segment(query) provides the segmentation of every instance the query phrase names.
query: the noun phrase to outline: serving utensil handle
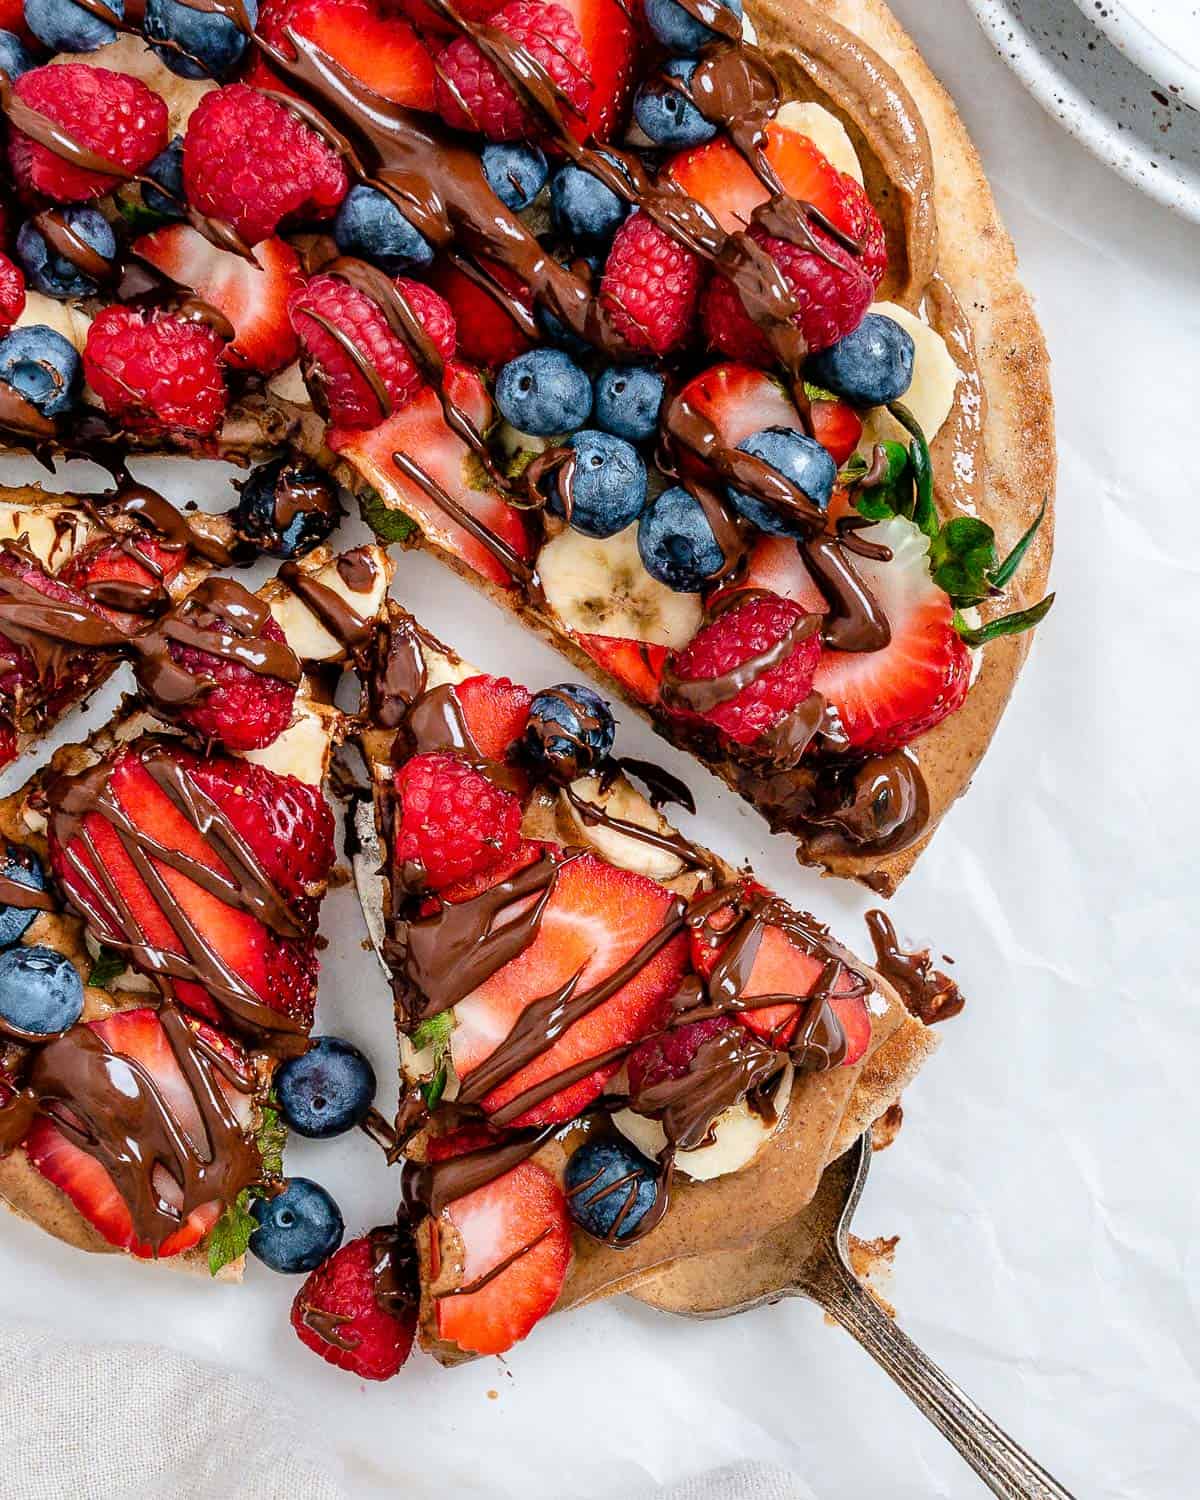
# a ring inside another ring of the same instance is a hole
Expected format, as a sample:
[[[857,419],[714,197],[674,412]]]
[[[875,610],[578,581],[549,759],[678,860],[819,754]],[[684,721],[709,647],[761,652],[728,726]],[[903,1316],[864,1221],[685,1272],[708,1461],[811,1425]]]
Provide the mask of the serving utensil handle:
[[[802,1289],[860,1343],[959,1452],[994,1494],[1010,1500],[1072,1500],[1070,1493],[1038,1464],[980,1408],[888,1317],[840,1258],[827,1257]]]

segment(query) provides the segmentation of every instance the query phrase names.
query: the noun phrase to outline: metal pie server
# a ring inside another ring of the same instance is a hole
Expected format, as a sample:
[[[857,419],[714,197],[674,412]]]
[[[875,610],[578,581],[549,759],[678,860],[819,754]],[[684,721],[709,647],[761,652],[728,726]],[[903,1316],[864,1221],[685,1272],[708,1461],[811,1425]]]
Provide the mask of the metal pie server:
[[[870,1131],[827,1168],[809,1207],[749,1251],[728,1252],[679,1265],[645,1288],[645,1301],[682,1316],[705,1318],[729,1316],[792,1296],[808,1297],[849,1332],[955,1447],[993,1493],[1011,1500],[1073,1500],[1068,1491],[1038,1464],[955,1384],[889,1317],[854,1275],[848,1256],[848,1232],[867,1177],[872,1153]],[[738,1300],[720,1302],[733,1284]]]

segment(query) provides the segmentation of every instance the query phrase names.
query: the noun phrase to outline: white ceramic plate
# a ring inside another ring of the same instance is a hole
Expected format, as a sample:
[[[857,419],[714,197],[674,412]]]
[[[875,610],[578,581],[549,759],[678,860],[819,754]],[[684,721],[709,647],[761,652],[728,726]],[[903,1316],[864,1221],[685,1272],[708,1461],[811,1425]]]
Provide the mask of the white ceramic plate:
[[[1147,195],[1200,223],[1200,113],[1164,84],[1147,75],[1126,52],[1120,51],[1089,17],[1098,11],[1094,0],[966,0],[1002,56],[1046,111],[1100,158]],[[1116,25],[1118,9],[1128,13],[1120,22],[1127,25],[1135,10],[1140,16],[1194,9],[1196,0],[1142,0],[1116,7],[1111,0],[1099,0],[1106,19]],[[1176,33],[1159,29],[1160,41]]]
[[[1194,108],[1200,108],[1200,4],[1195,0],[1075,0],[1077,4],[1139,68]]]

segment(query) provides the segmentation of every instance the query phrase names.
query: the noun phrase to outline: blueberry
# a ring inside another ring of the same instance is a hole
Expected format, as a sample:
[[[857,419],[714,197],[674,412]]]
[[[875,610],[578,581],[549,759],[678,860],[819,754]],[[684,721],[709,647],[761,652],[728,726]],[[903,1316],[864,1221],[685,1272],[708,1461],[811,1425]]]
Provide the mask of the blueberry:
[[[577,432],[566,444],[576,455],[569,487],[569,496],[565,495],[561,469],[549,494],[549,507],[553,513],[565,516],[572,528],[590,536],[600,538],[612,536],[634,523],[644,508],[647,490],[647,472],[640,454],[625,440],[608,433],[590,429]]]
[[[549,436],[576,430],[589,418],[592,404],[592,388],[588,377],[562,350],[534,349],[512,360],[499,371],[495,391],[496,403],[504,419],[521,432],[537,436]]]
[[[705,118],[691,98],[670,83],[652,76],[642,83],[635,96],[633,111],[638,125],[651,142],[659,146],[690,147],[709,141],[715,136],[717,127]],[[697,65],[694,59],[677,58],[669,61],[662,71],[665,76],[689,84]]]
[[[595,420],[602,429],[631,442],[639,442],[651,438],[657,431],[659,413],[666,387],[665,377],[645,367],[611,367],[600,374],[595,383],[594,408]]]
[[[116,28],[73,0],[24,0],[24,15],[27,26],[45,46],[56,52],[92,52],[114,41],[117,35]],[[124,14],[124,0],[103,0],[106,8],[120,20]]]
[[[0,1018],[15,1029],[35,1035],[50,1035],[65,1030],[76,1022],[82,1013],[84,993],[81,976],[69,958],[53,949],[33,945],[10,948],[0,956]]]
[[[323,1263],[340,1245],[344,1232],[344,1221],[338,1206],[327,1191],[309,1179],[297,1177],[287,1180],[282,1191],[274,1197],[253,1199],[250,1208],[260,1227],[250,1235],[249,1250],[271,1269],[284,1274],[307,1273]]]
[[[492,143],[484,147],[482,155],[483,170],[490,186],[500,201],[517,213],[528,208],[538,196],[547,179],[548,167],[544,153],[535,146],[523,143]]]
[[[899,399],[906,393],[912,382],[915,348],[911,335],[893,320],[881,314],[868,313],[855,331],[807,361],[806,372],[813,381],[856,406],[880,406]]]
[[[8,880],[36,891],[45,891],[45,878],[41,864],[36,855],[29,849],[9,843],[5,845],[4,861],[0,871]],[[8,947],[17,942],[26,932],[38,915],[37,911],[14,905],[0,904],[0,947]]]
[[[329,537],[343,514],[336,485],[323,470],[298,458],[286,455],[256,467],[242,484],[239,502],[233,516],[238,537],[261,552],[278,558],[293,559],[305,555]]]
[[[596,176],[573,164],[567,164],[557,171],[551,181],[550,196],[552,222],[559,232],[577,243],[603,245],[611,239],[630,211],[630,205]],[[623,171],[619,159],[610,153],[601,151],[600,155]]]
[[[668,50],[685,56],[697,53],[700,49],[718,38],[718,33],[693,17],[678,0],[645,0],[644,8],[646,19],[655,36]],[[720,4],[740,20],[743,12],[742,0],[720,0]]]
[[[836,464],[827,450],[813,439],[790,428],[772,427],[751,436],[738,445],[739,449],[758,457],[797,486],[822,510],[828,507],[837,473]],[[768,504],[746,493],[730,488],[728,492],[730,500],[737,511],[761,530],[774,535],[797,536],[802,534],[803,528],[787,520]]]
[[[145,207],[154,213],[168,219],[180,219],[185,217],[186,193],[183,177],[183,137],[176,135],[160,154],[146,167],[146,175],[162,188],[162,192],[143,184],[142,197]]]
[[[171,71],[182,77],[193,79],[226,79],[241,59],[246,46],[246,38],[232,21],[216,13],[191,6],[179,0],[146,0],[143,30],[148,41],[170,44],[152,48]],[[252,26],[258,21],[258,0],[244,0],[246,11]]]
[[[353,1045],[336,1037],[323,1037],[313,1041],[308,1051],[300,1057],[287,1060],[274,1075],[275,1089],[282,1114],[288,1126],[303,1136],[321,1139],[342,1134],[359,1124],[372,1104],[376,1088],[375,1073],[368,1059]]]
[[[334,223],[334,236],[339,249],[345,254],[358,256],[371,262],[393,276],[414,268],[427,266],[433,261],[433,249],[421,233],[411,224],[392,200],[379,190],[361,184],[353,187],[342,202]]]
[[[56,417],[70,411],[78,398],[82,380],[81,363],[77,351],[63,336],[45,325],[39,324],[15,328],[0,343],[0,381],[12,387],[47,417]]]
[[[559,347],[576,356],[583,357],[590,356],[592,352],[591,345],[565,325],[555,313],[539,303],[534,313],[541,331],[548,342]],[[597,283],[602,271],[602,261],[597,254],[588,254],[563,263],[578,273],[591,273],[584,276],[593,286]]]
[[[610,754],[615,739],[615,724],[609,704],[591,689],[581,684],[562,684],[537,694],[533,699],[523,744],[535,766],[557,779],[570,781],[598,767]]]
[[[31,287],[42,294],[60,299],[93,297],[99,290],[99,281],[65,256],[56,252],[34,220],[23,223],[17,235],[16,252]],[[112,227],[100,211],[88,206],[70,205],[57,210],[69,227],[71,235],[81,241],[110,265],[115,259],[117,247]]]
[[[584,1143],[570,1156],[565,1173],[565,1188],[571,1217],[587,1234],[601,1241],[614,1234],[618,1242],[632,1235],[656,1202],[660,1190],[656,1165],[624,1141],[606,1138],[595,1138]]]
[[[0,29],[0,69],[13,81],[35,66],[34,60],[18,37],[11,32]]]
[[[663,491],[647,505],[639,522],[638,547],[643,564],[652,577],[678,593],[697,593],[723,568],[725,557],[701,504],[683,486],[674,486]]]

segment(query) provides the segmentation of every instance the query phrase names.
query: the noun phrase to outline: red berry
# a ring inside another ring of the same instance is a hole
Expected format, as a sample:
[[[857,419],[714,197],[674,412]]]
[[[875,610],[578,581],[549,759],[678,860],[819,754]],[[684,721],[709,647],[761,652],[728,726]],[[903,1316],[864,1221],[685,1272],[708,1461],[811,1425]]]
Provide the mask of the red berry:
[[[57,126],[82,147],[129,173],[138,172],[166,146],[168,114],[165,102],[136,77],[76,62],[34,69],[20,76],[12,86],[15,97]],[[40,193],[59,202],[74,202],[103,195],[118,186],[120,176],[78,167],[13,127],[9,139],[9,158],[16,181],[24,191]]]
[[[495,370],[533,347],[533,342],[520,327],[501,299],[492,295],[448,260],[439,260],[430,269],[428,280],[451,306],[456,322],[459,352],[462,358]],[[511,297],[532,313],[533,307],[532,293],[515,274],[499,263],[479,256],[478,268],[506,289]]]
[[[526,688],[506,678],[481,674],[461,681],[454,689],[475,746],[484,756],[499,761],[505,758],[513,744],[523,733],[528,722],[531,696]]]
[[[394,783],[400,809],[393,856],[398,866],[415,864],[423,873],[426,884],[434,891],[466,879],[515,854],[519,844],[521,809],[517,798],[497,787],[489,778],[455,754],[431,753],[414,756],[397,775]]]
[[[23,272],[5,255],[0,252],[0,333],[6,332],[16,321],[25,307],[25,282]]]
[[[106,412],[135,430],[153,433],[175,431],[199,437],[211,436],[222,424],[228,401],[222,365],[223,343],[217,334],[205,325],[160,310],[138,309],[116,305],[105,308],[90,325],[83,356],[85,380],[102,402]]]
[[[234,84],[206,94],[190,117],[185,138],[183,165],[185,186],[190,205],[204,213],[232,224],[251,245],[274,233],[282,221],[303,217],[326,219],[337,209],[349,186],[342,159],[288,108],[243,84]]]
[[[258,34],[290,56],[292,49],[287,30],[311,40],[379,95],[416,109],[434,109],[434,68],[432,56],[408,24],[393,14],[378,0],[263,0],[256,29]],[[258,87],[279,85],[259,56],[248,80]]]
[[[874,284],[859,260],[816,226],[812,230],[826,254],[819,254],[788,241],[772,238],[755,226],[750,235],[767,250],[777,264],[796,304],[795,322],[813,352],[826,348],[857,328],[874,298]],[[730,357],[768,365],[774,359],[766,339],[750,318],[734,285],[725,277],[715,276],[706,291],[702,309],[706,336],[713,348]]]
[[[343,428],[371,428],[407,404],[426,382],[406,343],[393,331],[382,309],[373,299],[337,275],[323,274],[316,276],[290,298],[288,308],[293,328],[319,371],[320,391],[333,423]],[[418,282],[399,277],[395,283],[446,361],[455,353],[455,319],[449,305],[438,293]],[[391,411],[381,411],[376,393],[341,339],[349,339],[377,373],[389,396]],[[333,324],[339,334],[333,334],[325,324]]]
[[[436,106],[446,122],[458,129],[478,131],[494,141],[517,140],[542,133],[543,120],[526,109],[506,76],[489,60],[471,38],[463,35],[450,43],[437,58]],[[574,19],[562,5],[534,0],[513,0],[489,18],[489,26],[506,34],[540,64],[570,103],[560,104],[566,121],[586,115],[592,92],[590,64]]]
[[[178,717],[206,739],[237,753],[261,749],[273,743],[291,723],[296,685],[271,676],[255,673],[243,664],[172,640],[168,647],[172,659],[207,686],[197,701],[184,707]],[[284,633],[274,619],[267,620],[260,635],[271,641],[285,642]],[[201,628],[217,631],[222,626],[215,620]]]
[[[330,1363],[364,1379],[387,1380],[397,1373],[409,1356],[416,1332],[419,1290],[414,1266],[411,1304],[395,1312],[385,1309],[376,1298],[374,1269],[380,1252],[371,1234],[345,1243],[306,1279],[294,1300],[290,1320],[301,1342]],[[337,1342],[322,1335],[321,1328],[331,1329]],[[397,1251],[390,1252],[394,1263]]]
[[[702,278],[701,260],[643,213],[634,213],[618,230],[604,268],[599,297],[617,331],[636,348],[662,356],[683,344],[693,326]]]
[[[631,1095],[635,1098],[645,1089],[685,1076],[690,1070],[697,1051],[706,1041],[741,1023],[728,1016],[716,1016],[664,1031],[642,1043],[630,1056],[627,1064]]]
[[[787,599],[754,597],[732,608],[702,628],[672,664],[675,677],[684,683],[720,678],[778,646],[806,615],[799,605]],[[674,713],[713,724],[738,744],[750,745],[779,723],[809,696],[821,651],[819,634],[814,632],[797,643],[780,662],[766,670],[734,696],[701,713],[670,704]]]

